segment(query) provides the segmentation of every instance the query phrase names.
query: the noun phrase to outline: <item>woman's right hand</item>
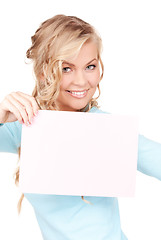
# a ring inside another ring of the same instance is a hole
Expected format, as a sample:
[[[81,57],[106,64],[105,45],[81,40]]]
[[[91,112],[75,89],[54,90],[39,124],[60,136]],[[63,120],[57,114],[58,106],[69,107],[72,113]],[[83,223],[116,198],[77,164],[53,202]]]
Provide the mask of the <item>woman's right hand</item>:
[[[39,107],[34,97],[24,93],[20,92],[12,92],[11,94],[7,95],[4,99],[0,104],[0,123],[13,122],[18,120],[20,123],[24,123],[27,125],[31,124],[32,122],[33,117],[37,115]]]

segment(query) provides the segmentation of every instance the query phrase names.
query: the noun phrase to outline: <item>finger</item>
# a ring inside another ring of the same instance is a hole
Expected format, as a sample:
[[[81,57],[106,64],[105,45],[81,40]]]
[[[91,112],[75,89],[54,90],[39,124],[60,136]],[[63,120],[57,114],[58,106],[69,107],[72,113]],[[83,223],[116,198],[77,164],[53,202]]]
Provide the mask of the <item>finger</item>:
[[[14,106],[14,109],[13,107],[11,108],[15,110],[14,111],[14,112],[12,113],[17,114],[17,110],[19,112],[22,118],[23,122],[27,125],[29,124],[29,120],[28,115],[24,106],[18,101],[11,95],[11,94],[7,96],[7,99],[9,104],[8,107],[10,111],[10,105]]]
[[[33,108],[34,114],[36,116],[38,112],[39,108],[39,107],[34,97],[30,95],[20,92],[18,92],[19,96],[20,94],[21,96],[26,98],[30,101]]]
[[[20,123],[23,123],[23,119],[21,114],[17,108],[12,104],[13,103],[8,100],[10,99],[5,99],[5,101],[3,103],[3,108],[8,112],[12,113],[15,117]],[[8,120],[7,118],[6,121]]]
[[[12,97],[22,105],[26,112],[28,116],[28,119],[29,123],[32,123],[32,118],[34,117],[34,113],[32,104],[31,103],[27,98],[23,97],[19,94],[15,92],[14,91],[11,95]]]

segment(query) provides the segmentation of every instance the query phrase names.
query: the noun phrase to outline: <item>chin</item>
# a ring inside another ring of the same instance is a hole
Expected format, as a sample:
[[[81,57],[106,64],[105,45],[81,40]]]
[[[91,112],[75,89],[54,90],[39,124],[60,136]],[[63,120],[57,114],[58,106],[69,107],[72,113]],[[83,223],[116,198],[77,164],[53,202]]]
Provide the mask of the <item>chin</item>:
[[[77,111],[86,107],[88,103],[86,104],[82,104],[75,106],[72,107],[72,106],[69,108],[65,108],[69,110],[65,110],[67,111]]]

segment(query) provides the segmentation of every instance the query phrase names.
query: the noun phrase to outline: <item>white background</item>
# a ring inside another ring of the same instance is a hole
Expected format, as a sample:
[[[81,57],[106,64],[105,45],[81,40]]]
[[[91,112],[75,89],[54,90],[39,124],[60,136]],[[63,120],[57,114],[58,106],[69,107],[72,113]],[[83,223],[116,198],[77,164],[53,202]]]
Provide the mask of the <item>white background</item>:
[[[129,114],[139,116],[140,122],[140,133],[151,139],[161,142],[161,96],[160,92],[161,72],[161,0],[140,0],[130,1],[126,0],[118,1],[114,0],[108,1],[88,1],[84,0],[78,1],[73,0],[63,1],[34,1],[10,0],[1,2],[0,15],[0,31],[1,35],[0,40],[0,101],[7,94],[13,91],[22,91],[26,93],[31,94],[34,84],[34,80],[32,74],[32,66],[25,64],[25,52],[30,46],[30,38],[38,27],[41,22],[57,14],[75,15],[94,25],[102,36],[104,48],[103,55],[103,59],[105,67],[105,74],[100,86],[102,91],[99,103],[102,110],[114,113]],[[119,198],[121,221],[122,228],[129,240],[140,240],[144,239],[149,240],[153,239],[157,240],[161,239],[161,232],[160,228],[161,222],[161,182],[151,177],[146,176],[138,172],[136,186],[136,194],[135,198]],[[0,188],[1,192],[0,203],[0,239],[21,239],[25,240],[32,239],[42,239],[40,231],[32,208],[25,198],[23,202],[21,215],[18,217],[16,208],[17,202],[21,194],[15,186],[12,176],[17,160],[17,155],[5,153],[0,153]]]

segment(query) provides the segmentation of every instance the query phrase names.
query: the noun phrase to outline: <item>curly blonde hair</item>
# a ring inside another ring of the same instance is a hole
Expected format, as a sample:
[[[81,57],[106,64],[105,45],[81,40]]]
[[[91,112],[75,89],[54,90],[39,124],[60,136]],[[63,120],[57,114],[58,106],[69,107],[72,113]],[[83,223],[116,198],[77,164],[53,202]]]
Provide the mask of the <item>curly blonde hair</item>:
[[[96,43],[98,52],[97,53],[98,60],[101,66],[102,70],[100,80],[102,80],[104,71],[104,67],[101,59],[102,45],[102,41],[100,37],[95,28],[88,23],[75,16],[57,15],[43,22],[31,38],[32,43],[31,47],[27,50],[26,55],[28,59],[32,60],[35,78],[35,86],[32,95],[38,103],[40,109],[51,110],[60,110],[56,103],[56,100],[59,94],[60,83],[62,76],[62,63],[72,57],[77,56],[83,44],[88,41],[93,41]],[[94,106],[99,108],[97,100],[100,95],[100,89],[99,84],[97,85],[99,93],[98,97],[92,98],[86,107],[77,111],[84,111],[88,112]],[[17,186],[19,182],[19,166],[15,173],[15,182]],[[24,195],[23,193],[18,203],[18,212],[20,212],[22,200],[23,200]],[[85,200],[82,195],[83,200],[89,203],[89,202]],[[20,148],[19,150],[19,157],[20,155]]]

